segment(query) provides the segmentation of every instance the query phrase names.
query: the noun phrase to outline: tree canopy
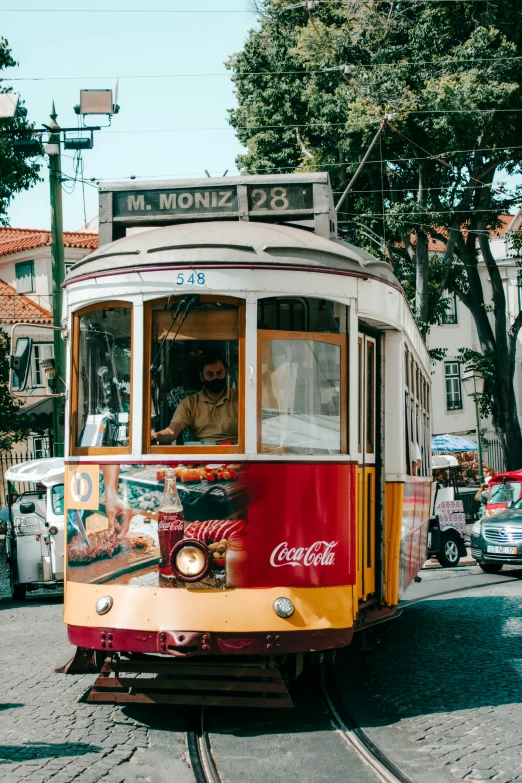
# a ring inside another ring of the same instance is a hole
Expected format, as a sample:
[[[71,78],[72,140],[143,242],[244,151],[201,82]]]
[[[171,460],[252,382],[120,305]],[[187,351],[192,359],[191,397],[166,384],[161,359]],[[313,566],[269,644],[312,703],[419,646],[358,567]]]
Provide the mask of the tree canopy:
[[[522,462],[522,443],[513,388],[516,344],[522,317],[508,324],[504,290],[489,245],[489,232],[499,225],[499,215],[521,202],[519,187],[505,188],[497,179],[521,173],[522,161],[521,77],[522,73],[522,9],[507,0],[489,2],[422,0],[351,0],[319,3],[311,13],[305,6],[289,9],[287,0],[255,0],[260,22],[250,33],[244,47],[228,61],[236,91],[238,107],[230,111],[230,121],[247,151],[237,159],[238,166],[252,174],[312,169],[328,171],[338,200],[386,115],[388,120],[360,175],[338,212],[341,235],[392,262],[409,295],[422,333],[446,310],[445,291],[455,292],[471,311],[477,327],[484,362],[488,363],[493,417],[509,465]],[[492,307],[483,289],[477,266],[482,255],[493,287]],[[428,251],[432,241],[440,243],[440,257],[433,262]]]
[[[12,131],[17,129],[22,130],[32,127],[24,117],[14,119],[10,118],[0,118],[0,225],[8,225],[7,211],[13,196],[32,187],[39,179],[38,175],[40,168],[39,161],[22,157],[14,152]],[[8,43],[4,38],[0,38],[0,73],[7,68],[19,65],[13,58]],[[12,88],[6,85],[4,80],[0,78],[0,93],[13,92]]]
[[[0,225],[8,225],[7,210],[14,195],[30,188],[37,182],[40,163],[33,159],[29,160],[16,154],[13,148],[13,141],[15,137],[11,132],[15,130],[23,130],[31,127],[24,117],[14,119],[10,118],[0,118]],[[9,449],[14,442],[24,440],[32,429],[29,418],[19,413],[22,403],[11,394],[8,387],[9,375],[9,338],[0,328],[0,451]],[[0,37],[0,74],[6,67],[13,67],[17,65],[13,58],[7,41]],[[0,93],[13,92],[0,78]]]

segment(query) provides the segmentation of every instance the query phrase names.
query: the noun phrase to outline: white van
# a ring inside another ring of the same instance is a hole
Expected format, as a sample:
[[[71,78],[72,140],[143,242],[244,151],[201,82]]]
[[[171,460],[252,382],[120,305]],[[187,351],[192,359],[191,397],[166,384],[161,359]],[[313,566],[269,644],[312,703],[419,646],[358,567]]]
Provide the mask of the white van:
[[[8,469],[4,477],[13,485],[28,484],[32,487],[19,493],[9,491],[9,515],[6,546],[12,597],[16,600],[25,600],[27,590],[58,585],[64,580],[64,458],[49,458],[18,464]]]

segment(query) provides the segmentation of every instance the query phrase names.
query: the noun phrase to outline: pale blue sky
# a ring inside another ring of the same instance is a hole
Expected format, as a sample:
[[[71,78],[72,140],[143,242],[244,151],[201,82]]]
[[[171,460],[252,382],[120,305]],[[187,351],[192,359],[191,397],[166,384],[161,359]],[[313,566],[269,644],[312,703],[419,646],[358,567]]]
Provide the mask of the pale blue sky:
[[[112,127],[95,134],[94,149],[83,153],[86,178],[120,179],[129,176],[159,178],[205,176],[205,168],[213,175],[236,172],[234,160],[241,148],[227,122],[227,109],[234,105],[232,83],[223,63],[228,56],[241,49],[249,29],[256,25],[256,18],[248,9],[248,0],[38,0],[0,0],[0,35],[7,39],[19,67],[5,71],[5,81],[21,93],[29,112],[28,118],[39,126],[47,121],[54,98],[61,126],[76,126],[77,118],[73,110],[81,88],[114,88],[118,75],[121,112],[113,118]],[[41,169],[46,181],[15,198],[9,212],[12,227],[50,228],[47,165]],[[79,182],[73,195],[64,194],[64,230],[73,230],[84,224],[82,192]],[[97,191],[92,187],[85,187],[87,220],[97,215]],[[150,13],[154,10],[200,9],[205,13]],[[72,174],[72,159],[63,158],[64,173]],[[207,13],[213,9],[231,10],[237,13]],[[188,74],[227,74],[222,76],[194,76]],[[161,74],[180,74],[172,78],[160,78]],[[129,76],[155,76],[159,78],[125,78]],[[72,79],[51,79],[41,77],[79,77]],[[21,77],[41,80],[13,81]],[[97,8],[115,12],[95,13]],[[149,13],[127,13],[131,10]]]

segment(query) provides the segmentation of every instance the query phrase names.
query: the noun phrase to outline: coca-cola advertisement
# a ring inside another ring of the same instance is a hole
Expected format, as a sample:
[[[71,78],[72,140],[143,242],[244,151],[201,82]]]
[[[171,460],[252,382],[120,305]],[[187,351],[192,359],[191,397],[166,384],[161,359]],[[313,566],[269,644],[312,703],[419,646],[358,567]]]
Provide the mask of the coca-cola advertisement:
[[[354,512],[354,467],[347,464],[248,463],[209,464],[181,463],[155,465],[145,464],[67,464],[66,486],[68,545],[67,580],[94,584],[125,584],[158,588],[225,589],[286,585],[308,587],[354,584],[355,578],[355,555],[349,522]]]

